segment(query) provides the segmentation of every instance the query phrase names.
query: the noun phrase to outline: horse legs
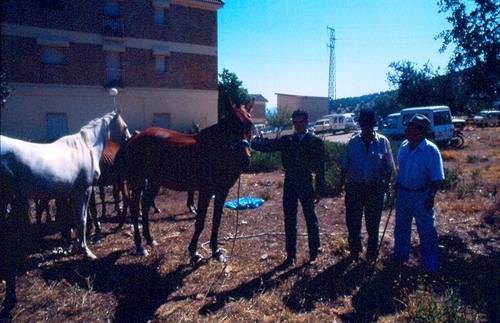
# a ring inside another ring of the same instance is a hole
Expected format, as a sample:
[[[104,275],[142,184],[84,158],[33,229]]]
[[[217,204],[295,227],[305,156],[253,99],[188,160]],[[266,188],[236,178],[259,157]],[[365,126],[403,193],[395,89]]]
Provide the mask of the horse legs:
[[[98,215],[97,210],[95,199],[95,189],[92,185],[92,189],[88,205],[87,212],[88,215],[91,220],[87,219],[87,238],[90,238],[91,234],[92,224],[94,225],[95,234],[93,240],[94,244],[99,244],[101,241],[101,228],[100,223],[98,219]],[[100,191],[99,191],[101,198],[101,202],[102,200],[104,204],[104,199],[101,194],[104,192],[104,189],[100,187]],[[102,208],[105,210],[105,207]]]
[[[112,193],[113,193],[114,206],[114,210],[118,216],[119,215],[120,215],[121,210],[120,203],[120,197],[119,190],[120,192],[119,186],[118,184],[114,184],[112,185],[113,189]],[[105,213],[104,203],[103,206],[103,217]],[[104,194],[104,190],[102,190],[103,195]]]
[[[104,186],[98,186],[99,188],[99,194],[101,201],[101,208],[102,212],[101,213],[101,217],[105,217],[106,215],[106,204],[105,197],[106,199],[105,193]]]
[[[210,201],[212,195],[210,192],[206,192],[200,191],[198,199],[198,210],[196,215],[195,226],[195,230],[191,241],[188,247],[189,252],[191,257],[191,263],[199,263],[203,258],[197,251],[197,246],[199,237],[201,234],[204,228],[206,217],[207,212]]]
[[[149,211],[152,205],[155,209],[154,199],[159,191],[159,185],[153,185],[146,183],[144,187],[141,201],[142,209],[143,234],[148,245],[153,246],[159,245],[153,238],[150,233],[149,220]]]
[[[79,242],[80,246],[84,253],[84,257],[88,259],[93,260],[98,259],[90,250],[87,245],[86,238],[86,230],[88,206],[90,197],[92,192],[92,187],[90,186],[84,191],[76,196],[75,202],[76,200],[75,210],[75,214],[77,218],[77,230]]]
[[[195,214],[197,213],[197,208],[194,202],[194,192],[192,191],[188,191],[188,194],[187,201],[186,205],[190,213]]]
[[[142,239],[140,233],[139,225],[140,203],[142,190],[138,187],[133,187],[131,196],[129,202],[132,224],[133,222],[134,236],[134,240],[138,254],[145,257],[149,255],[148,251],[147,251],[142,242]],[[143,218],[144,220],[144,215]]]
[[[221,252],[218,247],[218,234],[221,222],[222,215],[224,203],[229,191],[230,190],[226,190],[220,194],[216,194],[214,202],[214,206],[213,221],[211,237],[210,242],[210,246],[212,250],[212,257],[216,259],[217,261],[221,262],[225,262],[226,260],[224,256]]]

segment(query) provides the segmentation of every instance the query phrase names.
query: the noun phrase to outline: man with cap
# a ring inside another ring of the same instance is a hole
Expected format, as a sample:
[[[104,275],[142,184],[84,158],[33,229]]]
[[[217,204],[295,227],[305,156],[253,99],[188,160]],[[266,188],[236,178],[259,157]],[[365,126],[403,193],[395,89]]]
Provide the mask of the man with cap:
[[[390,143],[386,137],[374,131],[376,123],[373,110],[362,110],[359,117],[360,133],[353,136],[348,142],[345,153],[341,161],[341,176],[339,184],[335,189],[334,196],[340,196],[345,183],[345,190],[346,222],[348,230],[348,241],[351,260],[356,261],[363,250],[361,235],[363,212],[368,236],[366,259],[372,261],[376,260],[378,253],[379,228],[384,200],[384,193],[388,193],[389,185],[395,166]]]
[[[398,173],[396,177],[396,222],[394,232],[395,243],[394,258],[400,261],[408,261],[410,252],[412,219],[415,218],[420,241],[420,252],[423,264],[428,271],[435,271],[439,263],[438,237],[436,228],[434,202],[436,193],[444,179],[444,172],[442,159],[439,150],[435,144],[425,138],[429,132],[430,122],[428,118],[421,114],[416,114],[409,122],[405,131],[407,139],[400,146],[397,157],[398,165]]]

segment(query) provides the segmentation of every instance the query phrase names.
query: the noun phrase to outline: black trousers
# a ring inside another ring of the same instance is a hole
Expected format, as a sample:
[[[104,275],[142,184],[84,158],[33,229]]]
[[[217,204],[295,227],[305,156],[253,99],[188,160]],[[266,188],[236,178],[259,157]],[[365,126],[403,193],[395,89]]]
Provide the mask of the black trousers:
[[[378,248],[379,228],[383,206],[384,193],[385,189],[382,181],[378,182],[362,183],[347,183],[345,188],[346,192],[345,200],[346,212],[346,222],[348,230],[348,243],[351,254],[361,253],[363,250],[361,239],[362,218],[364,213],[366,229],[368,234],[367,254],[370,256],[376,255]]]
[[[286,250],[288,257],[296,258],[297,244],[297,223],[298,201],[300,200],[305,218],[308,235],[308,243],[310,252],[316,252],[320,246],[319,227],[314,204],[314,190],[311,181],[288,180],[285,178],[283,198],[283,203],[285,226],[286,246]]]

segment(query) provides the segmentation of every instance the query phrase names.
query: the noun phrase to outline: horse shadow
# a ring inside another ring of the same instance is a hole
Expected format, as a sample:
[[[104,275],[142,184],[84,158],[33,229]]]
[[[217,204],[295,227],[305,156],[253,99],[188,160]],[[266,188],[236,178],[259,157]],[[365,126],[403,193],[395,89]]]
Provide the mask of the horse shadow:
[[[159,274],[157,270],[161,259],[155,260],[151,263],[145,264],[116,264],[117,260],[121,257],[124,251],[117,251],[95,261],[78,260],[58,263],[48,268],[44,268],[42,275],[46,281],[64,281],[71,285],[98,293],[113,293],[119,302],[115,309],[114,322],[147,322],[153,318],[157,309],[167,302],[170,294],[184,285],[183,280],[197,268],[186,264],[178,266],[173,272],[163,275]],[[89,284],[89,277],[93,278]]]

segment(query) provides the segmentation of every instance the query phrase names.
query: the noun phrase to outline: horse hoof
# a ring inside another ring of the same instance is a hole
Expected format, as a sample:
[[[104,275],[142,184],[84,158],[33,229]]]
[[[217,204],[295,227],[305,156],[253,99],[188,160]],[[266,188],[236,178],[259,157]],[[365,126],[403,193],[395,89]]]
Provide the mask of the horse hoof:
[[[226,262],[226,258],[225,257],[220,251],[221,250],[219,250],[215,251],[212,255],[212,258],[216,259],[217,261],[222,263]]]
[[[191,264],[195,264],[193,265],[200,264],[202,262],[203,258],[198,252],[195,252],[195,253],[191,255]]]
[[[147,244],[152,247],[155,247],[159,245],[156,241],[157,240],[152,239],[150,240],[149,240]]]
[[[192,205],[189,205],[188,208],[189,212],[196,215],[197,214],[197,210],[196,206]]]
[[[92,261],[97,259],[97,255],[96,257],[92,252],[89,251],[85,253],[84,257],[86,260],[90,260]]]
[[[150,255],[149,254],[145,247],[143,246],[141,246],[137,248],[137,254],[140,256],[146,257]]]
[[[161,213],[161,210],[157,208],[155,208],[154,211],[154,213]]]

